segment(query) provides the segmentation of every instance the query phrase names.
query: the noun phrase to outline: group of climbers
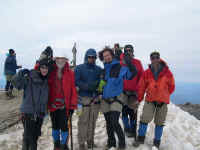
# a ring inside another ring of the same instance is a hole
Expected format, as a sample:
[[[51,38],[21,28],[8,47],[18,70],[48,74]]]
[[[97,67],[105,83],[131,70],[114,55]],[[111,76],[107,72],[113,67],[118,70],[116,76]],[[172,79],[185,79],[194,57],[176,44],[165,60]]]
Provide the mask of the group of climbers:
[[[42,53],[39,59],[36,63],[34,70],[22,69],[13,77],[12,83],[18,89],[24,89],[23,101],[21,107],[22,119],[24,127],[23,142],[23,150],[36,150],[38,137],[41,135],[41,128],[44,116],[49,112],[52,124],[52,134],[54,145],[54,150],[69,150],[67,142],[69,135],[68,121],[72,116],[74,111],[77,107],[78,103],[77,99],[80,98],[79,103],[82,107],[77,125],[78,129],[78,142],[80,150],[85,150],[99,146],[94,142],[94,138],[97,118],[100,111],[104,114],[106,125],[106,129],[108,137],[105,149],[115,148],[118,146],[118,150],[124,150],[126,147],[126,136],[129,138],[134,137],[133,147],[137,147],[144,142],[148,125],[154,118],[155,126],[154,146],[159,148],[160,144],[167,112],[167,105],[170,101],[170,95],[174,92],[175,85],[173,76],[166,63],[160,57],[160,53],[156,51],[150,54],[150,59],[151,63],[148,69],[144,71],[141,61],[135,58],[133,45],[125,45],[123,52],[119,44],[115,44],[114,49],[106,47],[97,54],[96,50],[91,48],[86,51],[84,63],[75,67],[74,72],[71,70],[67,58],[63,55],[53,57],[53,50],[48,46]],[[137,131],[137,110],[140,103],[144,98],[145,94],[145,102],[140,120],[139,128]],[[98,57],[102,61],[104,68],[95,64]],[[122,115],[123,129],[119,122],[121,113]],[[114,137],[116,133],[118,140]],[[19,68],[16,65],[15,69]]]

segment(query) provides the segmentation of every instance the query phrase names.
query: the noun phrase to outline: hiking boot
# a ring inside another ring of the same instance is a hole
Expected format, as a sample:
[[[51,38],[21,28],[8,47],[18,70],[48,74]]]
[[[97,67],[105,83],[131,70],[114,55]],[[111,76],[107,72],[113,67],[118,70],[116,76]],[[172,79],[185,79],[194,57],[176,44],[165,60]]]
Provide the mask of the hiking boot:
[[[54,141],[54,150],[60,150],[60,141],[56,141],[55,143]]]
[[[79,150],[86,150],[86,148],[85,144],[79,144]]]
[[[120,146],[116,149],[119,150],[125,150],[126,149],[126,145],[118,145]]]
[[[139,147],[140,144],[144,144],[145,136],[138,136],[137,140],[133,143],[134,148],[135,147]]]
[[[61,143],[60,148],[59,150],[69,150],[68,145],[64,144],[62,144]]]
[[[159,140],[155,140],[155,138],[153,144],[156,148],[160,149],[159,148],[161,141]]]
[[[111,145],[107,144],[104,148],[104,150],[108,150],[112,148],[116,148],[116,145]]]

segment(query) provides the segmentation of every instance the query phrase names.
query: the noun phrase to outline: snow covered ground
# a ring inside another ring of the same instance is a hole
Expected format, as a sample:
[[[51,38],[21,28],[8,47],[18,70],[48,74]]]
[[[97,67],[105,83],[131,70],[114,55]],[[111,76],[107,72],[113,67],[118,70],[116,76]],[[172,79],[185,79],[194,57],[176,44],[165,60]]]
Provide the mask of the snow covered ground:
[[[200,121],[195,118],[182,110],[173,104],[170,104],[165,128],[164,129],[164,133],[162,138],[162,142],[159,150],[200,150]],[[23,130],[21,124],[20,124],[9,130],[6,134],[0,135],[0,150],[21,150],[22,136]],[[100,115],[97,122],[97,126],[95,134],[95,142],[100,147],[95,150],[102,150],[106,143],[107,138],[104,118],[103,115]],[[43,133],[39,141],[39,150],[53,150],[53,145],[51,135],[51,124],[49,120],[46,124],[44,124],[42,129]],[[126,138],[127,144],[127,150],[150,150],[153,142],[154,132],[154,125],[155,124],[151,123],[148,129],[148,133],[144,144],[137,148],[134,148],[132,145],[133,139]],[[78,149],[77,136],[77,122],[78,118],[75,114],[73,117],[73,131],[74,145],[74,149]],[[143,106],[141,104],[138,115],[141,115],[141,111]]]

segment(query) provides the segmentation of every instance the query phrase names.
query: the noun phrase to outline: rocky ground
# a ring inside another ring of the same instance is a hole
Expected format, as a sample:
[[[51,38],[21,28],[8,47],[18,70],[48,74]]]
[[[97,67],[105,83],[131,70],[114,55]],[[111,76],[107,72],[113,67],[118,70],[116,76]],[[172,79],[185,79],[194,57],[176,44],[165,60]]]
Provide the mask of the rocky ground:
[[[200,104],[192,104],[188,102],[184,104],[180,104],[176,105],[178,106],[185,111],[196,117],[196,118],[200,120]]]

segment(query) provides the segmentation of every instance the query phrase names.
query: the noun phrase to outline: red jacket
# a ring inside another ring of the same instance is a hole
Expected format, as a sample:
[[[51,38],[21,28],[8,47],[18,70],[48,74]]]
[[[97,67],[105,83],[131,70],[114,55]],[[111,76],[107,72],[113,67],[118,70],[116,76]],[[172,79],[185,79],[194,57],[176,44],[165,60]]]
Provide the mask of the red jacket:
[[[159,102],[163,102],[167,104],[169,104],[170,100],[170,96],[173,92],[175,88],[175,83],[173,75],[166,64],[162,59],[161,62],[164,66],[163,70],[160,73],[157,80],[154,79],[154,76],[150,68],[145,71],[142,76],[139,82],[139,92],[138,90],[139,101],[142,101],[144,97],[145,92],[146,94],[145,101],[152,102],[154,101]]]
[[[143,67],[140,60],[134,58],[133,57],[132,62],[135,66],[137,70],[137,75],[131,80],[124,80],[124,91],[133,91],[137,92],[138,90],[138,84],[141,77],[144,71]],[[124,54],[121,54],[120,59],[120,63],[121,65],[125,65],[123,62]]]
[[[74,73],[71,69],[70,71],[69,65],[67,62],[63,70],[63,74],[62,81],[63,91],[65,99],[64,98],[67,112],[67,115],[70,109],[72,109],[73,110],[77,108],[77,94],[75,85],[74,74]],[[52,112],[56,110],[56,108],[52,107],[52,104],[56,104],[56,100],[55,102],[56,97],[56,93],[55,91],[57,90],[56,85],[57,69],[58,69],[57,67],[50,73],[48,81],[49,87],[49,95],[48,108],[50,112]]]

